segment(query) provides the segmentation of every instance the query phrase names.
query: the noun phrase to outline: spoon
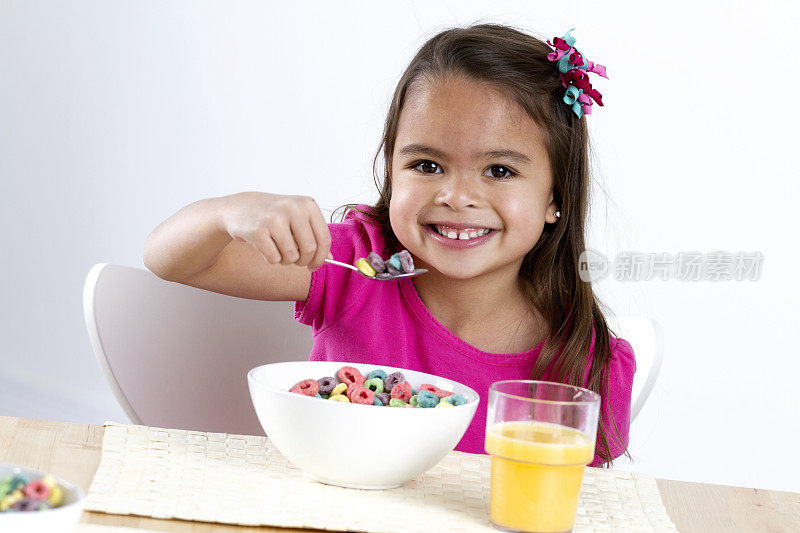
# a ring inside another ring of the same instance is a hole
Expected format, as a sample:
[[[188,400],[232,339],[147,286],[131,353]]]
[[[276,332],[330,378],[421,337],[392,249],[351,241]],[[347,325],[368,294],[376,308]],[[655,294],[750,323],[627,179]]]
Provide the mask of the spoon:
[[[393,275],[387,275],[384,277],[374,277],[368,276],[362,272],[355,266],[345,263],[326,258],[324,261],[326,263],[347,268],[357,272],[366,278],[379,281],[391,281],[404,278],[411,278],[427,272],[427,269],[416,269],[412,272]]]

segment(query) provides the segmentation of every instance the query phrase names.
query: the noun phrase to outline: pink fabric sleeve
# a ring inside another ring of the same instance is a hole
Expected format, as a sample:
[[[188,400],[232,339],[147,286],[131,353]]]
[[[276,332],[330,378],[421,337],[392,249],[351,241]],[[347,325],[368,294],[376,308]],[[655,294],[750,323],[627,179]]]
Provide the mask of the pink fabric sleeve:
[[[295,302],[295,319],[300,323],[312,326],[315,335],[335,322],[348,307],[358,302],[368,283],[375,283],[346,268],[325,264],[312,273],[309,294],[305,301]],[[336,261],[354,264],[356,260],[374,250],[381,254],[384,243],[379,227],[370,221],[361,213],[350,211],[342,223],[328,223],[332,241],[331,252]]]
[[[608,386],[607,398],[603,399],[601,406],[603,413],[601,421],[605,426],[613,458],[617,458],[623,454],[629,443],[629,435],[631,408],[631,400],[632,384],[636,366],[634,353],[630,343],[623,338],[612,338],[611,354],[609,359]],[[590,466],[599,466],[604,463],[596,453]],[[612,426],[608,411],[613,414],[614,423],[619,433],[619,439]]]

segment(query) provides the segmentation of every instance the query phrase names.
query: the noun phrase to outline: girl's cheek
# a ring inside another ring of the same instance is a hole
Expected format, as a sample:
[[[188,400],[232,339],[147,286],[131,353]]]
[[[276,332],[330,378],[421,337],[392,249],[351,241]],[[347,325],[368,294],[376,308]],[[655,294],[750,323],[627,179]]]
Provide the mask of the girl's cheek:
[[[393,191],[392,199],[389,208],[389,219],[390,225],[396,237],[402,241],[404,238],[404,228],[402,222],[402,217],[400,211],[401,202],[399,196]]]
[[[403,202],[402,195],[396,195],[393,190],[392,200],[390,206],[389,221],[393,232],[403,247],[412,251],[414,239],[413,228],[417,225],[414,208]]]
[[[390,216],[390,221],[394,230],[403,223],[408,216],[409,204],[407,191],[401,187],[392,191],[392,198],[389,206]]]

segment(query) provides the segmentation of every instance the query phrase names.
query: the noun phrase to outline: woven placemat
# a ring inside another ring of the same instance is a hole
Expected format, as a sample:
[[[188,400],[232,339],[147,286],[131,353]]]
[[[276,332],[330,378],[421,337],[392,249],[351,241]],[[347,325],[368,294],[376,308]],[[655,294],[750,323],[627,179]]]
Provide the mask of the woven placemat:
[[[489,522],[490,459],[488,455],[452,452],[428,472],[393,490],[364,490],[335,487],[306,479],[300,470],[289,463],[266,437],[167,429],[107,422],[104,432],[101,461],[93,479],[86,502],[86,510],[169,519],[178,519],[244,525],[261,525],[341,531],[407,532],[428,531],[471,532],[481,531],[496,532]],[[665,510],[654,478],[647,475],[586,467],[573,532],[648,532],[677,531]]]

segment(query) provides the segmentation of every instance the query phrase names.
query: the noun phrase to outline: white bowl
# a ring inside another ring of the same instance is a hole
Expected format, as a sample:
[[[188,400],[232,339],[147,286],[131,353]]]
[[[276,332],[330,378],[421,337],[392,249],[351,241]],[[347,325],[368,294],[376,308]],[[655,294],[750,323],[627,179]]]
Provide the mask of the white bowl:
[[[431,468],[456,446],[468,427],[479,403],[479,396],[474,390],[459,383],[429,374],[393,367],[346,362],[302,361],[267,364],[250,370],[247,376],[254,407],[264,431],[280,452],[293,464],[301,469],[307,477],[328,484],[361,489],[383,489],[397,487]],[[332,401],[289,392],[292,386],[304,379],[332,376],[343,366],[353,366],[365,375],[379,367],[388,373],[402,372],[415,391],[423,384],[431,384],[441,389],[461,394],[468,400],[466,404],[449,408],[410,408],[364,405]]]
[[[77,526],[84,508],[85,500],[85,494],[80,488],[60,478],[54,476],[63,493],[63,498],[61,506],[51,509],[26,512],[0,512],[0,532],[24,531],[37,532],[72,532]],[[0,463],[0,480],[6,476],[23,475],[30,479],[39,479],[48,474],[36,470],[6,463]]]

